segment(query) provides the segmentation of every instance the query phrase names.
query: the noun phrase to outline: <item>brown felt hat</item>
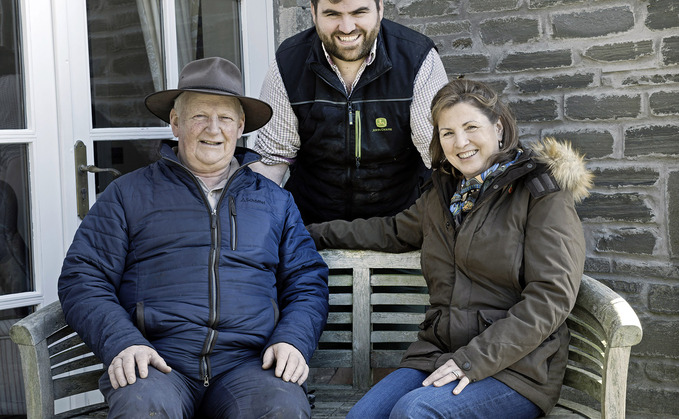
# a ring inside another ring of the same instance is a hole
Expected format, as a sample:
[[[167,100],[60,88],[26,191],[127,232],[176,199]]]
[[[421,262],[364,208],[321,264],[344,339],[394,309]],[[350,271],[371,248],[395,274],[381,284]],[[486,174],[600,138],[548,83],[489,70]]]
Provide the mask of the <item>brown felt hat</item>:
[[[245,121],[244,134],[258,129],[266,124],[272,116],[272,109],[269,104],[260,100],[244,96],[244,92],[240,70],[230,61],[220,57],[211,57],[193,61],[187,64],[180,73],[177,89],[171,89],[152,93],[145,98],[145,105],[152,113],[169,124],[169,116],[174,104],[174,100],[182,93],[186,91],[234,97],[239,99],[245,113]]]

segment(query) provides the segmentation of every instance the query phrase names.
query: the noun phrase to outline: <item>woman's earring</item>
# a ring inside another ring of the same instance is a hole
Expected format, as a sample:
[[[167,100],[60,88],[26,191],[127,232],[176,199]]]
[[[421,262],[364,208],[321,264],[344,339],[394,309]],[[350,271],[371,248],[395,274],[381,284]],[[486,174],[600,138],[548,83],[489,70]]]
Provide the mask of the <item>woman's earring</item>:
[[[501,139],[499,142],[499,148],[502,149],[504,144],[503,145],[503,141]]]

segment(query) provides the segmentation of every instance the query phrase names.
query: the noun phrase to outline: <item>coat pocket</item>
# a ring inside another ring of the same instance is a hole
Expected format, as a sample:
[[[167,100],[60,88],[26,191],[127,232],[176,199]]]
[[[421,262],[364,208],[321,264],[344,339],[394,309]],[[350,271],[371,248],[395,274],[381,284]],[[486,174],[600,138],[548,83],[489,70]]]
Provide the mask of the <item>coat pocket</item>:
[[[418,326],[420,330],[419,335],[420,339],[434,344],[441,349],[445,351],[448,351],[448,346],[441,337],[438,330],[442,314],[442,310],[429,310],[425,315],[425,320]]]
[[[550,360],[558,351],[560,347],[559,339],[553,334],[544,341],[534,350],[512,365],[508,367],[508,369],[527,377],[536,382],[543,384],[547,383],[549,375]],[[478,321],[479,333],[481,333],[489,327],[495,322],[507,316],[507,310],[482,310],[478,312]]]
[[[143,302],[137,302],[136,305],[135,316],[137,329],[138,328],[145,339],[147,337],[145,325],[144,304]]]
[[[537,348],[508,368],[537,382],[543,384],[547,383],[549,376],[550,364],[553,357],[559,350],[560,346],[560,340],[553,334],[540,344]]]
[[[274,299],[270,299],[270,303],[271,303],[274,314],[274,323],[273,327],[275,328],[277,325],[279,320],[280,314],[278,306]]]
[[[492,325],[496,321],[507,317],[507,310],[490,310],[479,310],[477,314],[478,328],[478,333],[480,334]]]

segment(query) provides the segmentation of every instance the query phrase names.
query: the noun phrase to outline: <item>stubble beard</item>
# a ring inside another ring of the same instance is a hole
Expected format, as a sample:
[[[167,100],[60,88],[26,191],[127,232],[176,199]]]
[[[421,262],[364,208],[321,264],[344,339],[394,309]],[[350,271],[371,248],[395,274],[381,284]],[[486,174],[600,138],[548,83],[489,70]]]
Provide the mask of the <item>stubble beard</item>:
[[[362,34],[363,41],[360,46],[354,49],[349,49],[343,48],[336,43],[336,36],[341,35],[350,35],[336,32],[329,36],[319,33],[319,36],[324,45],[327,52],[333,57],[346,62],[354,62],[363,59],[369,55],[379,32],[379,23],[368,33],[362,30],[352,32],[351,34],[358,32]]]

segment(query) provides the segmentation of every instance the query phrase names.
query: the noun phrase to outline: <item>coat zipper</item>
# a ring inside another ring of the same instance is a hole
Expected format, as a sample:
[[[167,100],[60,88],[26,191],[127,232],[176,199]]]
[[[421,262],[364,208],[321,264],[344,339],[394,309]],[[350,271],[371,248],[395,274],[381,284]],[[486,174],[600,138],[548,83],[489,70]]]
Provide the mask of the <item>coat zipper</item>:
[[[214,327],[218,323],[219,303],[219,284],[218,269],[220,246],[220,228],[219,217],[216,209],[212,210],[208,199],[195,175],[182,164],[170,158],[163,156],[163,158],[170,163],[176,165],[187,173],[193,181],[201,195],[210,215],[211,245],[209,275],[209,298],[210,302],[208,327],[209,331],[205,342],[200,360],[200,373],[205,387],[210,386],[211,368],[208,355],[211,353],[215,346],[218,333]],[[229,196],[229,204],[231,232],[231,244],[232,250],[236,250],[237,240],[236,204],[233,196]],[[230,178],[224,187],[223,191],[216,208],[219,208],[230,185],[240,172],[242,170],[252,162],[242,165]]]
[[[237,214],[235,201],[233,196],[229,196],[230,223],[231,229],[231,251],[235,251],[237,247],[237,225],[236,218]]]

